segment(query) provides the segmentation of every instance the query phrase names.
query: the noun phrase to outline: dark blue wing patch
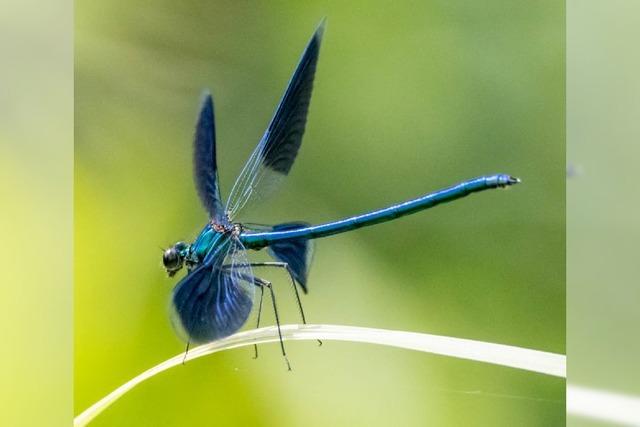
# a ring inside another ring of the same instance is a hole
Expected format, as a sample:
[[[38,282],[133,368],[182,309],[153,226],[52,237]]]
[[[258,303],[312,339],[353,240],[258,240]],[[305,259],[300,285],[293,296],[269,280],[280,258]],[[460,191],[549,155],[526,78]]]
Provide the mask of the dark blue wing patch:
[[[250,270],[245,267],[247,263],[246,256],[238,243],[232,242],[230,251],[218,251],[212,255],[208,255],[204,262],[193,270],[178,283],[174,289],[172,297],[173,314],[172,319],[174,326],[182,338],[193,343],[207,343],[231,335],[241,328],[251,313],[253,302],[253,277]]]
[[[226,204],[226,212],[232,221],[249,202],[265,199],[267,194],[275,189],[279,183],[289,172],[298,154],[305,128],[315,73],[324,27],[324,21],[322,21],[307,45],[270,122],[258,145],[249,158],[233,186]]]
[[[262,161],[264,166],[284,175],[288,174],[294,162],[300,147],[305,128],[315,73],[324,27],[324,20],[313,35],[306,48],[272,119],[263,138],[266,142]]]
[[[194,166],[194,178],[198,194],[202,203],[212,219],[220,219],[224,212],[220,196],[217,169],[215,141],[215,130],[213,101],[210,93],[205,93],[203,101],[197,122],[194,140],[193,160]]]
[[[296,239],[285,241],[272,243],[269,247],[269,252],[272,257],[280,261],[288,264],[296,281],[305,293],[308,293],[307,280],[309,268],[313,251],[312,241],[308,239]],[[274,231],[281,231],[290,230],[307,227],[311,224],[303,222],[290,222],[276,225],[271,229]]]

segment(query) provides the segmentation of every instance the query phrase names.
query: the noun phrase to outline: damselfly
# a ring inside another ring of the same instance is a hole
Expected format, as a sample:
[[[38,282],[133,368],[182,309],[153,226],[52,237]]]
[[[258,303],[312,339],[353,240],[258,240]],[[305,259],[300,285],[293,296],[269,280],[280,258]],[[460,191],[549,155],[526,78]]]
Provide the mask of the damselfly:
[[[387,221],[485,190],[510,186],[519,182],[517,178],[502,174],[482,176],[424,196],[376,211],[321,225],[312,225],[302,222],[290,222],[268,227],[259,227],[238,222],[238,215],[247,204],[288,174],[299,151],[305,126],[324,25],[321,23],[306,47],[282,98],[266,131],[238,177],[225,204],[221,200],[217,170],[213,102],[210,94],[205,95],[197,122],[194,143],[194,174],[196,187],[202,203],[208,212],[210,220],[193,243],[178,242],[163,253],[163,264],[171,277],[185,265],[188,274],[175,286],[172,296],[173,324],[188,343],[206,343],[232,334],[243,326],[252,311],[255,288],[259,289],[260,295],[257,323],[259,327],[262,302],[265,288],[269,291],[279,333],[280,324],[274,291],[270,282],[254,275],[253,269],[265,267],[285,269],[291,279],[302,317],[302,322],[306,323],[296,284],[306,293],[312,239],[329,236],[366,226]],[[247,249],[258,250],[267,248],[275,261],[252,263],[247,259]],[[280,335],[281,351],[286,360],[285,348]]]

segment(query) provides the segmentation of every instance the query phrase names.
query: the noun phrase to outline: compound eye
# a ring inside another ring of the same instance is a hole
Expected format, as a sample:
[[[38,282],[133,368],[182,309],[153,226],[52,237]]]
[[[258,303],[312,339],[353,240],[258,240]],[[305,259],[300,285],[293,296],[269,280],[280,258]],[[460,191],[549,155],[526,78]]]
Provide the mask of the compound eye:
[[[170,271],[178,269],[181,267],[182,261],[181,257],[177,250],[173,247],[164,251],[163,256],[163,263],[166,269]]]

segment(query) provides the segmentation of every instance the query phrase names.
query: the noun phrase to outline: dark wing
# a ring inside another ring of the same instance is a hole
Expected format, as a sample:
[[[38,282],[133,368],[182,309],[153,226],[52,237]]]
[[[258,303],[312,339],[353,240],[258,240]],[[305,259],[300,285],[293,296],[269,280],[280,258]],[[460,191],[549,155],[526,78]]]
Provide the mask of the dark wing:
[[[314,77],[324,28],[324,19],[307,45],[286,90],[264,135],[242,170],[232,189],[226,207],[230,219],[234,218],[251,197],[274,188],[274,184],[288,174],[294,162],[302,142],[312,90]]]
[[[172,297],[172,323],[183,339],[192,343],[207,343],[231,335],[241,328],[251,313],[254,291],[253,276],[242,244],[234,238],[230,237],[228,243],[224,243],[207,255],[202,263],[176,285]]]
[[[308,239],[294,239],[270,244],[268,249],[271,256],[280,261],[288,264],[296,281],[301,287],[306,294],[308,292],[307,283],[308,272],[313,253],[313,241]],[[290,223],[285,223],[273,226],[271,230],[276,231],[292,230],[309,226],[310,224],[303,222],[292,222]]]
[[[211,219],[219,219],[224,213],[223,206],[221,201],[219,188],[216,159],[215,138],[214,110],[212,97],[209,93],[205,93],[198,119],[194,139],[193,161],[194,165],[194,178],[198,194]]]

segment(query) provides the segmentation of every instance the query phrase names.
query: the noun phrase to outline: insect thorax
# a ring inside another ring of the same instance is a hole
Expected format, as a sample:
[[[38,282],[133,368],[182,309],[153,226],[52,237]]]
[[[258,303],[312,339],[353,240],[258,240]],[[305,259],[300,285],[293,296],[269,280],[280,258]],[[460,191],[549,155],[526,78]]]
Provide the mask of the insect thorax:
[[[190,246],[188,251],[188,255],[185,260],[191,268],[203,261],[205,257],[214,246],[222,244],[228,244],[228,239],[222,237],[230,235],[235,237],[239,236],[243,229],[240,224],[225,223],[221,224],[212,221],[205,226],[198,237]]]

